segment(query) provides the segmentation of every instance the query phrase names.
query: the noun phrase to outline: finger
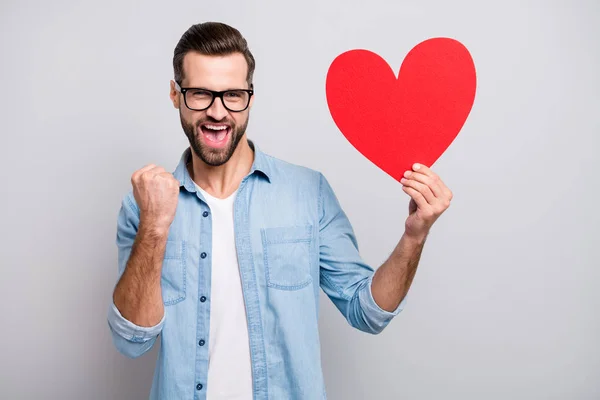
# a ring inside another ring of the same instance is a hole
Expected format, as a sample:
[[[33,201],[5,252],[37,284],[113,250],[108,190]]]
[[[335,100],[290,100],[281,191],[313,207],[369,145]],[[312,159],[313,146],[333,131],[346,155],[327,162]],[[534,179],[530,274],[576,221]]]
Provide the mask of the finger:
[[[419,163],[415,163],[412,167],[412,171],[410,171],[412,174],[422,174],[428,177],[433,183],[433,185],[437,186],[439,189],[435,191],[436,197],[440,197],[438,190],[445,198],[452,199],[453,195],[449,188],[445,184],[441,178],[430,168],[423,164]],[[416,175],[414,176],[420,176]]]
[[[149,164],[140,169],[138,172],[143,173],[147,171],[151,170],[158,167],[157,166],[157,165],[152,163],[150,164]]]
[[[451,201],[453,197],[453,193],[452,192],[440,178],[438,177],[436,181],[437,182],[437,186],[440,188],[442,195],[440,198],[443,200]]]
[[[149,164],[139,169],[132,174],[131,180],[134,181],[138,179],[143,173],[157,166],[154,164]]]
[[[418,208],[423,209],[429,207],[429,204],[423,195],[418,191],[411,187],[407,186],[403,186],[402,189],[405,192],[414,200],[417,205]]]
[[[435,179],[423,173],[410,171],[406,171],[403,176],[408,179],[412,179],[417,181],[428,186],[431,191],[436,198],[442,198],[445,194],[443,189],[439,183],[439,180],[435,180]]]
[[[142,173],[142,175],[147,175],[148,178],[153,178],[157,175],[161,174],[161,173],[165,172],[165,169],[163,167],[159,166],[154,166],[154,167],[149,169]]]
[[[414,163],[412,166],[412,171],[417,172],[419,172],[431,177],[437,176],[433,171],[432,169],[423,164],[419,163]]]
[[[436,197],[430,188],[425,184],[417,181],[413,179],[402,178],[401,183],[406,186],[408,186],[414,189],[420,193],[426,200],[429,204],[433,205],[436,201]]]

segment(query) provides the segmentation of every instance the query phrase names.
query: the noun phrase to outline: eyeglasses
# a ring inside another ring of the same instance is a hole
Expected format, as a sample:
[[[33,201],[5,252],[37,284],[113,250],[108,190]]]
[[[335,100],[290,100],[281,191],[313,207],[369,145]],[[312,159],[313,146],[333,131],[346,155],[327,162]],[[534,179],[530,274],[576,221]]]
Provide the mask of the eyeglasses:
[[[236,89],[221,91],[217,91],[201,88],[182,88],[178,82],[175,82],[176,90],[183,94],[185,106],[194,111],[202,111],[210,108],[216,98],[220,98],[225,108],[232,112],[240,112],[246,110],[249,105],[251,96],[254,94],[253,85],[250,86],[250,89]]]

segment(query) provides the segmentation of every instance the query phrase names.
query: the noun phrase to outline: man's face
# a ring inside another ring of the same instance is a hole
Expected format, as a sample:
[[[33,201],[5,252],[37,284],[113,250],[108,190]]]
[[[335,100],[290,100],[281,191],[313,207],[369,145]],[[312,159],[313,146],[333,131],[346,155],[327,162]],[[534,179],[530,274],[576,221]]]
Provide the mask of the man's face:
[[[185,106],[183,95],[175,90],[173,81],[171,84],[171,97],[175,106],[179,110],[182,127],[190,143],[192,149],[201,160],[210,166],[218,166],[227,162],[235,151],[247,128],[249,117],[249,112],[253,98],[248,108],[240,112],[232,112],[225,108],[221,99],[215,97],[211,106],[203,111],[194,111]],[[184,77],[181,87],[200,88],[218,91],[236,89],[248,89],[247,76],[247,64],[242,54],[237,53],[225,56],[207,56],[192,52],[185,55],[183,63]]]

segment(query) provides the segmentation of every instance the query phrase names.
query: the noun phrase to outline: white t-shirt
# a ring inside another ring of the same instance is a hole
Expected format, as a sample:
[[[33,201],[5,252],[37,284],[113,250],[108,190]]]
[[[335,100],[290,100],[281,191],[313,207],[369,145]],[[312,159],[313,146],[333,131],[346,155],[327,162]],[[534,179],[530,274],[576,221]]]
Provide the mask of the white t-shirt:
[[[225,199],[215,198],[196,185],[197,189],[203,194],[211,210],[212,218],[212,254],[211,293],[209,345],[209,359],[207,389],[207,400],[227,399],[232,400],[252,400],[252,385],[251,364],[246,314],[234,236],[233,205],[237,191]]]

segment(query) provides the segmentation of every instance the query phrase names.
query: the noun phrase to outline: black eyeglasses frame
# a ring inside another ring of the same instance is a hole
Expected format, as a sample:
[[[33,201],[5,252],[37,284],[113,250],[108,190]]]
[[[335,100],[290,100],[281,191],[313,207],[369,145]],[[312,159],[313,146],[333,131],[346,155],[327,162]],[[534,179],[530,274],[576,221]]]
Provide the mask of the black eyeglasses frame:
[[[214,102],[216,98],[220,98],[223,105],[228,111],[233,112],[243,112],[249,107],[250,101],[254,93],[254,89],[253,84],[250,85],[250,89],[232,89],[221,91],[216,91],[204,88],[190,87],[181,87],[179,83],[175,81],[175,86],[176,90],[182,94],[184,99],[184,103],[189,110],[196,111],[202,111],[206,110],[211,107]],[[212,93],[212,99],[208,106],[204,108],[200,109],[192,108],[187,104],[187,99],[186,92],[192,90],[200,90]],[[224,95],[229,92],[238,92],[241,91],[249,93],[248,101],[246,105],[243,109],[239,110],[233,110],[227,107],[223,98]]]

